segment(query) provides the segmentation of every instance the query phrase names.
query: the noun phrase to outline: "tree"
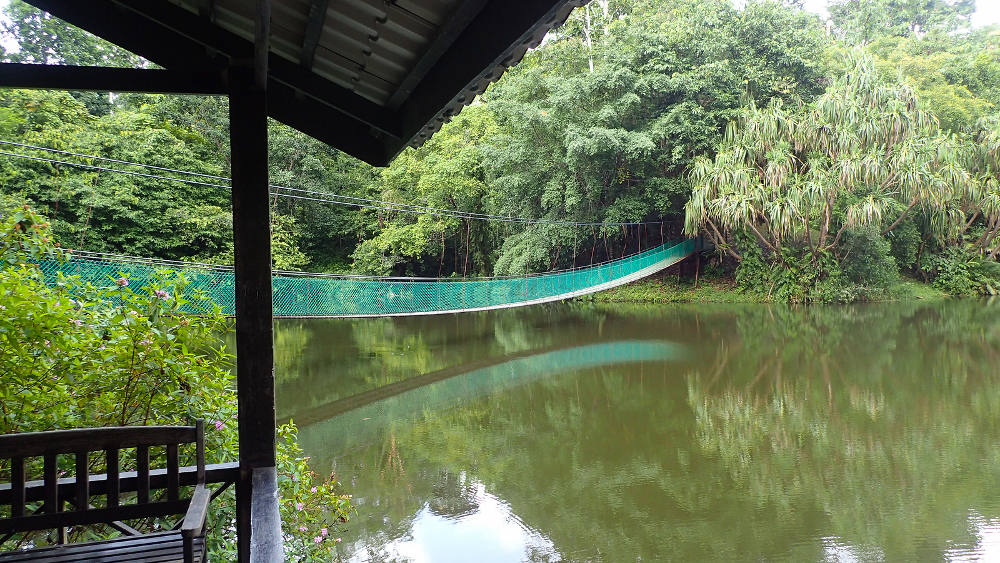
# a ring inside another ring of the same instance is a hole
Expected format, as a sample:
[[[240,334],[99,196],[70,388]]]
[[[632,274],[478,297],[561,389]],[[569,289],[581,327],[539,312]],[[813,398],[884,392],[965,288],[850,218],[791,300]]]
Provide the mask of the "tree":
[[[686,232],[690,235],[704,233],[736,260],[743,260],[738,248],[760,245],[769,262],[787,266],[788,249],[800,248],[809,255],[813,266],[822,266],[825,257],[836,253],[845,232],[873,230],[884,236],[893,231],[910,213],[921,212],[929,219],[929,228],[942,239],[966,222],[959,202],[976,191],[977,183],[965,168],[966,146],[958,137],[941,133],[936,117],[924,109],[910,85],[883,81],[877,72],[873,58],[861,51],[849,52],[849,69],[845,75],[836,79],[823,96],[808,106],[788,108],[777,100],[764,108],[748,107],[730,124],[716,158],[700,157],[691,168],[693,191],[686,208]],[[738,241],[745,234],[753,243]]]
[[[12,0],[2,11],[6,18],[0,26],[0,36],[17,44],[17,51],[6,53],[3,60],[24,63],[76,65],[85,66],[136,67],[150,66],[147,60],[54,17],[20,0]],[[111,101],[108,92],[72,92],[73,96],[85,104],[91,112],[100,115],[111,110]]]
[[[492,207],[484,175],[483,139],[494,133],[495,127],[492,112],[481,103],[466,109],[418,149],[407,149],[386,169],[381,172],[378,188],[373,194],[377,199],[466,212],[481,212]],[[366,210],[368,224],[364,227],[372,236],[358,245],[352,256],[356,270],[375,274],[408,273],[427,276],[488,274],[491,262],[490,249],[495,243],[494,238],[497,228],[483,221],[444,215],[419,215],[381,210]]]
[[[586,262],[620,256],[626,248],[636,250],[644,236],[647,244],[661,241],[661,229],[622,228],[618,223],[646,221],[678,221],[688,186],[683,173],[693,156],[712,151],[726,122],[748,94],[765,102],[772,97],[811,97],[822,90],[824,37],[818,19],[802,11],[771,2],[752,2],[739,12],[726,1],[661,3],[639,1],[616,6],[621,16],[598,33],[583,38],[573,31],[580,21],[572,18],[567,27],[492,87],[483,98],[496,116],[499,133],[486,144],[487,179],[500,213],[528,217],[602,224],[599,228],[535,225],[507,237],[497,259],[496,272],[504,275],[571,264],[577,247]]]
[[[866,45],[881,36],[919,36],[933,30],[949,32],[969,26],[972,14],[975,10],[975,0],[832,0],[827,7],[835,28],[840,36],[850,43],[858,45]]]

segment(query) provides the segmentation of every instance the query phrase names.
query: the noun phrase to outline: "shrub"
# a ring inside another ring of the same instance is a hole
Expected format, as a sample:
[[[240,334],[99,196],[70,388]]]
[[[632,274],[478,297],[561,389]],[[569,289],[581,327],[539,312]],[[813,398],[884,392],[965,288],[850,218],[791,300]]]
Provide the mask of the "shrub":
[[[1000,264],[993,260],[957,247],[949,247],[939,254],[932,256],[928,262],[933,276],[933,285],[939,289],[953,295],[963,296],[982,295],[997,295],[1000,290]]]
[[[739,266],[736,271],[737,286],[740,290],[757,293],[767,300],[791,303],[834,302],[843,300],[841,289],[841,273],[837,262],[828,253],[821,253],[816,263],[806,249],[796,248],[782,248],[781,258],[770,263],[763,257],[759,247],[754,244],[744,245],[740,249],[745,249]]]
[[[844,235],[839,249],[841,256],[839,263],[844,276],[843,294],[846,301],[877,299],[886,295],[899,283],[899,272],[890,242],[873,230],[857,231],[847,230]]]
[[[95,287],[68,276],[46,281],[35,263],[39,260],[65,260],[68,254],[51,240],[49,224],[26,206],[3,214],[0,223],[0,369],[4,384],[0,386],[0,431],[7,433],[108,425],[186,424],[197,418],[209,421],[206,443],[209,463],[236,460],[237,448],[236,401],[232,359],[223,342],[229,323],[203,293],[189,292],[183,276],[165,271],[140,291],[134,290],[126,277],[110,278],[106,287]],[[285,537],[289,558],[304,560],[330,560],[333,541],[328,532],[348,519],[353,508],[333,477],[321,479],[311,472],[295,441],[294,426],[279,428],[279,469]],[[218,558],[233,559],[235,547],[230,540],[235,518],[235,507],[231,491],[213,502],[209,549]],[[45,535],[36,534],[17,540],[39,545],[49,542]],[[97,539],[101,535],[91,530],[73,530],[78,539]],[[9,477],[9,459],[0,460],[0,474]],[[308,519],[295,514],[298,506],[309,506]],[[182,307],[199,314],[180,314]]]
[[[916,223],[913,219],[907,219],[886,235],[891,246],[890,255],[894,258],[896,263],[900,269],[912,270],[917,266],[916,262],[918,257],[921,241],[921,234]]]

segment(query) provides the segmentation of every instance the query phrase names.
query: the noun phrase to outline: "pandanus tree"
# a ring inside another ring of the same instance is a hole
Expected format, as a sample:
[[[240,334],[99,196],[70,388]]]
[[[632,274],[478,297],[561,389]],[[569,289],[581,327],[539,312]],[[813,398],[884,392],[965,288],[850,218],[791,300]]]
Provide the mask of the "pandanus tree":
[[[1000,251],[1000,241],[997,236],[1000,232],[1000,114],[981,121],[976,136],[976,142],[971,160],[971,169],[976,175],[975,189],[969,191],[967,202],[967,207],[972,214],[962,228],[962,235],[977,220],[982,223],[982,232],[972,243],[974,250],[995,259]]]
[[[787,249],[805,249],[815,264],[823,255],[835,255],[846,230],[889,233],[915,212],[924,213],[932,230],[942,236],[966,225],[960,201],[977,191],[977,183],[966,169],[967,145],[953,135],[942,133],[935,116],[923,109],[913,89],[908,85],[884,80],[877,72],[872,57],[861,52],[848,53],[848,69],[811,105],[787,106],[776,100],[764,107],[748,106],[729,125],[715,158],[702,157],[691,166],[692,195],[686,206],[685,230],[691,236],[703,234],[731,256],[742,261],[738,240],[754,240],[772,261],[782,262]]]

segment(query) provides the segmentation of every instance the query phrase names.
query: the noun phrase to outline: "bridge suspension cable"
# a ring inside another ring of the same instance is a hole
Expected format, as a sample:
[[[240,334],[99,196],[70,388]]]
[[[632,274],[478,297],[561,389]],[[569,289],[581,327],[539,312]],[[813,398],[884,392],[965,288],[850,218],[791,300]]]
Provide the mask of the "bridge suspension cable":
[[[285,198],[335,204],[344,206],[466,219],[537,225],[588,226],[625,226],[659,224],[659,221],[612,222],[586,222],[529,218],[495,214],[473,212],[381,200],[277,185],[270,185],[272,195]],[[232,190],[230,185],[127,170],[5,151],[0,151],[1,155],[87,169],[183,183],[193,185]],[[94,160],[139,167],[173,173],[229,182],[230,178],[222,176],[103,157],[0,139],[0,144]]]

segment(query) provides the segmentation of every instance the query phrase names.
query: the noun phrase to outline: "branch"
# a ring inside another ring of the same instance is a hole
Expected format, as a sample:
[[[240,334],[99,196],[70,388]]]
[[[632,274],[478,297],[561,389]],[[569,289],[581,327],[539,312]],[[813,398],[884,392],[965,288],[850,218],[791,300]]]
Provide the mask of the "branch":
[[[836,246],[840,239],[842,234],[847,228],[847,223],[844,223],[837,233],[834,239],[827,248],[832,248]]]
[[[979,216],[979,212],[980,211],[976,210],[971,217],[965,224],[961,230],[958,236],[963,236],[973,223]]]
[[[710,234],[716,247],[721,248],[731,255],[734,258],[739,261],[742,261],[742,257],[732,249],[726,240],[721,234],[718,229],[711,220],[706,217],[706,221],[707,223],[715,233],[716,237]]]
[[[915,207],[918,202],[918,198],[914,197],[910,204],[903,212],[895,222],[893,223],[880,234],[886,235],[901,223],[912,209]]]
[[[761,243],[762,243],[775,254],[780,256],[780,253],[776,249],[760,232],[752,222],[748,222],[748,224]]]

